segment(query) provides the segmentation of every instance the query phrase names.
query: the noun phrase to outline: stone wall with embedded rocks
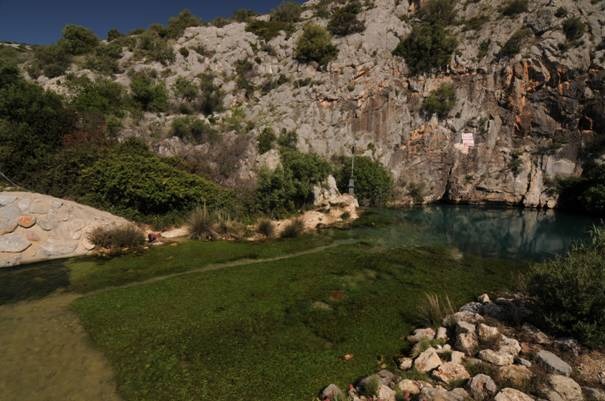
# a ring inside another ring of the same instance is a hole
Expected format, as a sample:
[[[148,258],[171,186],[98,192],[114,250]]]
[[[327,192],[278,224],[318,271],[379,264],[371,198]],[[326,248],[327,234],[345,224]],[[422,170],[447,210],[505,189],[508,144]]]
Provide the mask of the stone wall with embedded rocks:
[[[95,247],[88,240],[88,234],[95,228],[100,226],[128,224],[127,220],[96,209],[73,202],[35,193],[19,192],[0,192],[0,268],[53,259],[83,255],[88,253]]]
[[[523,298],[498,298],[493,303],[485,293],[477,301],[464,305],[459,311],[444,318],[441,327],[416,329],[406,339],[412,347],[410,353],[396,358],[397,369],[391,371],[384,369],[362,379],[350,386],[347,394],[334,384],[328,386],[319,394],[322,401],[410,401],[489,401],[605,401],[605,354],[596,350],[587,350],[572,339],[557,339],[524,322],[530,314]]]

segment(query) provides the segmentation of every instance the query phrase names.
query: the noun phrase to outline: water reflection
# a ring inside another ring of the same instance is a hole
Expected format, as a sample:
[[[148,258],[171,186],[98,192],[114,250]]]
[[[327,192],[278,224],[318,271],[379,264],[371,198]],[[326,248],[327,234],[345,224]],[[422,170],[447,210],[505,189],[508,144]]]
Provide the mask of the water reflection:
[[[352,235],[390,247],[401,246],[425,246],[444,245],[454,247],[465,253],[493,257],[531,259],[542,259],[566,252],[574,243],[588,238],[590,228],[599,221],[588,216],[570,214],[548,210],[485,208],[466,206],[437,205],[421,208],[394,210],[380,210],[373,212],[380,215],[380,220],[389,220],[392,224],[358,228],[352,231]]]

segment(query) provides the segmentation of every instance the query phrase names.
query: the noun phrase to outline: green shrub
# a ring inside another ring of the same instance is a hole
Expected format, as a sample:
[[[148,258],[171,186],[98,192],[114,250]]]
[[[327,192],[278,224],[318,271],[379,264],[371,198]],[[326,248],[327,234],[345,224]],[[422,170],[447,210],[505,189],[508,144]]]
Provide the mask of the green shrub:
[[[59,42],[59,45],[64,48],[67,53],[73,55],[78,55],[85,54],[95,49],[99,44],[99,40],[93,32],[85,27],[74,25],[66,25],[63,30],[63,34],[62,38]]]
[[[439,118],[445,118],[451,110],[456,105],[456,93],[453,84],[447,83],[441,85],[437,90],[432,91],[428,97],[424,99],[423,106],[424,111],[430,115],[437,114]]]
[[[246,31],[250,32],[254,34],[267,42],[278,36],[282,31],[288,33],[292,33],[294,29],[294,25],[283,22],[275,21],[271,21],[253,20],[247,24]]]
[[[584,34],[586,30],[586,26],[579,17],[572,17],[565,20],[563,24],[563,30],[568,40],[576,40],[581,38]]]
[[[441,25],[434,25],[426,23],[415,24],[409,36],[401,41],[392,53],[396,56],[403,57],[412,73],[416,74],[444,68],[449,62],[453,53],[457,46],[457,42],[455,38],[448,33]]]
[[[331,35],[326,29],[318,25],[312,24],[307,24],[304,28],[302,34],[297,43],[295,51],[295,58],[302,63],[317,62],[320,66],[324,66],[334,59],[338,55],[338,50],[331,42]]]
[[[419,10],[419,16],[421,20],[432,25],[448,26],[455,22],[456,15],[455,13],[453,0],[430,0]]]
[[[169,20],[168,25],[166,29],[166,36],[169,38],[176,39],[180,38],[188,27],[199,26],[201,25],[201,20],[197,17],[192,14],[189,10],[182,10],[178,16],[172,17]]]
[[[29,71],[32,76],[36,77],[42,72],[47,78],[54,78],[64,74],[71,64],[72,58],[63,46],[59,45],[52,45],[48,46],[40,46],[34,48],[34,59]]]
[[[281,150],[282,155],[281,157],[283,167],[291,172],[294,181],[295,191],[295,203],[300,206],[313,201],[313,186],[324,181],[332,171],[331,165],[319,156],[314,154],[308,154],[292,150]]]
[[[113,74],[121,72],[117,61],[122,57],[122,47],[116,44],[110,44],[106,45],[101,45],[96,48],[94,52],[87,57],[85,66],[91,70],[106,74]]]
[[[294,219],[287,225],[281,233],[281,238],[295,238],[301,236],[304,231],[304,222],[300,219]]]
[[[176,97],[184,101],[188,102],[192,102],[196,100],[199,94],[199,89],[192,81],[182,77],[179,77],[176,81],[173,87],[173,91]]]
[[[275,232],[275,228],[273,223],[272,221],[267,219],[260,220],[257,226],[257,232],[264,236],[266,238],[271,238],[273,237]]]
[[[526,28],[522,28],[514,33],[504,45],[500,51],[498,55],[499,58],[504,58],[511,57],[519,53],[523,44],[526,40],[531,35],[531,31]]]
[[[218,135],[218,132],[206,122],[194,117],[181,117],[174,119],[172,123],[171,134],[185,140],[198,143],[214,141]]]
[[[113,28],[109,30],[107,34],[107,41],[110,42],[123,37],[124,35],[119,31],[115,28]]]
[[[187,173],[174,167],[145,149],[126,142],[83,171],[81,180],[86,194],[85,201],[126,216],[136,218],[146,215],[160,215],[175,211],[187,211],[204,204],[212,210],[222,209],[231,210],[234,205],[232,193],[199,176]]]
[[[501,9],[501,13],[506,16],[514,16],[528,11],[528,0],[511,0]]]
[[[273,130],[269,127],[266,127],[259,135],[257,141],[257,146],[259,154],[263,154],[267,152],[272,149],[273,145],[277,138]]]
[[[256,193],[256,205],[260,211],[278,217],[283,216],[304,207],[313,201],[313,186],[324,181],[331,171],[331,166],[317,155],[300,153],[292,150],[282,152],[282,166],[272,172],[265,170],[260,172]]]
[[[301,5],[293,1],[285,1],[280,4],[275,8],[271,14],[271,21],[274,21],[286,23],[295,23],[299,21],[302,10]]]
[[[35,183],[28,180],[32,172],[45,168],[50,156],[62,146],[64,135],[74,130],[76,119],[74,114],[64,106],[61,97],[24,80],[15,66],[5,66],[0,64],[0,170],[14,181],[27,186],[31,186]]]
[[[275,171],[261,170],[259,175],[255,197],[255,206],[260,211],[275,217],[283,216],[296,209],[294,201],[296,190],[293,178],[291,172],[279,166]]]
[[[567,9],[564,7],[560,7],[556,10],[555,15],[556,17],[561,18],[566,17],[568,13]]]
[[[200,76],[200,87],[201,91],[200,100],[200,111],[206,115],[209,116],[213,114],[224,110],[223,101],[224,97],[224,93],[218,86],[214,84],[214,76],[210,73],[205,73]]]
[[[278,145],[283,149],[296,150],[297,147],[298,137],[297,133],[294,131],[286,131],[284,128],[277,139]]]
[[[335,11],[333,13],[328,24],[328,30],[333,34],[339,36],[344,36],[355,33],[364,31],[365,27],[364,23],[358,20],[357,15],[361,12],[362,8],[361,3],[357,0],[353,0]]]
[[[393,184],[392,174],[380,163],[372,160],[366,157],[355,157],[354,177],[355,181],[355,194],[361,203],[373,206],[382,206],[386,204],[392,194]],[[339,189],[343,192],[348,192],[349,179],[351,178],[351,158],[343,158],[340,163],[340,167],[337,171],[337,181]]]
[[[128,105],[128,98],[124,88],[119,84],[107,79],[100,79],[93,81],[86,77],[82,77],[72,81],[68,82],[68,86],[72,92],[72,96],[70,100],[70,105],[76,110],[81,113],[90,113],[99,114],[103,116],[115,116],[120,117],[124,116],[124,112]]]
[[[530,272],[528,284],[529,295],[536,299],[536,315],[541,323],[548,329],[559,335],[569,335],[580,340],[587,345],[599,347],[605,345],[605,231],[601,229],[594,229],[592,243],[572,250],[567,256],[557,258],[551,261],[533,266]]]
[[[251,82],[255,75],[254,65],[247,59],[237,60],[239,61],[235,64],[237,77],[236,80],[237,87],[245,92],[246,96],[252,95],[255,89],[254,86]]]
[[[605,216],[605,166],[594,164],[589,164],[584,167],[584,171],[581,177],[576,177],[558,180],[557,186],[560,197],[559,202],[562,207],[587,212],[592,214]]]
[[[246,9],[239,9],[235,11],[233,15],[233,19],[238,22],[247,22],[251,21],[254,17],[258,15],[254,10]]]
[[[131,88],[133,98],[141,107],[144,111],[161,112],[166,111],[168,107],[168,96],[167,91],[163,82],[155,79],[150,72],[137,72],[132,75]]]
[[[111,250],[113,251],[128,248],[139,248],[145,244],[145,237],[143,232],[135,226],[130,224],[116,227],[98,227],[89,234],[88,239],[95,247]]]
[[[164,36],[162,36],[163,32],[160,30],[152,27],[138,36],[136,54],[139,58],[145,58],[151,61],[156,61],[162,63],[163,65],[167,65],[175,61],[175,54],[173,49]]]

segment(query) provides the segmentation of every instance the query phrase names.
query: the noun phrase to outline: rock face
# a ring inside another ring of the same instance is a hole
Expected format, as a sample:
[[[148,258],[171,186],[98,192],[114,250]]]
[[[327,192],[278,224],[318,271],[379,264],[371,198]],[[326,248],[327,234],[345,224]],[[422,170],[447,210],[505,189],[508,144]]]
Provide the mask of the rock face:
[[[158,153],[168,156],[181,156],[206,162],[211,173],[225,168],[224,154],[233,155],[232,172],[220,179],[231,186],[254,179],[259,166],[276,166],[276,149],[259,155],[255,138],[268,126],[276,132],[296,130],[298,137],[297,147],[302,151],[313,152],[329,157],[351,154],[351,150],[383,162],[395,176],[397,202],[448,200],[459,202],[493,202],[550,207],[557,205],[557,196],[550,187],[557,178],[579,175],[582,171],[580,156],[585,144],[604,129],[603,86],[604,50],[601,44],[605,30],[602,3],[589,0],[530,1],[529,11],[505,18],[499,11],[500,1],[477,0],[472,8],[455,1],[458,24],[450,28],[459,44],[447,67],[437,74],[412,76],[404,59],[392,55],[400,39],[409,35],[420,0],[378,0],[366,3],[358,18],[365,23],[365,31],[332,40],[339,50],[338,57],[324,69],[298,63],[292,57],[303,26],[310,22],[325,24],[326,20],[315,16],[312,0],[293,34],[282,33],[267,43],[246,29],[246,24],[234,22],[222,27],[211,26],[189,27],[174,45],[176,60],[168,65],[141,62],[126,51],[119,65],[125,72],[115,75],[115,82],[129,85],[129,70],[153,69],[164,78],[169,89],[179,77],[198,83],[200,73],[212,72],[225,95],[225,112],[215,116],[218,122],[230,117],[236,108],[253,129],[246,136],[226,131],[218,143],[189,143],[170,134],[170,126],[175,115],[147,113],[141,121],[125,123],[120,135],[144,137]],[[453,109],[443,118],[427,115],[422,106],[424,99],[442,83],[453,83],[457,100]],[[567,17],[578,17],[588,28],[580,40],[570,43],[562,31],[563,18],[555,16],[558,7],[566,8]],[[523,41],[519,54],[506,59],[498,56],[503,46],[520,28],[528,28],[530,36]],[[238,62],[253,61],[246,78],[253,93],[238,86]],[[38,83],[62,93],[67,90],[64,77],[41,78]],[[476,19],[486,21],[471,29],[463,22]],[[472,146],[463,146],[462,134],[472,135]],[[69,71],[80,75],[95,75],[74,66]],[[201,55],[194,49],[208,49],[208,54]]]
[[[14,192],[0,192],[0,267],[6,267],[46,260],[88,254],[94,247],[87,240],[88,234],[95,228],[100,226],[128,224],[126,220],[98,210],[73,202],[57,199],[49,196],[32,193]]]

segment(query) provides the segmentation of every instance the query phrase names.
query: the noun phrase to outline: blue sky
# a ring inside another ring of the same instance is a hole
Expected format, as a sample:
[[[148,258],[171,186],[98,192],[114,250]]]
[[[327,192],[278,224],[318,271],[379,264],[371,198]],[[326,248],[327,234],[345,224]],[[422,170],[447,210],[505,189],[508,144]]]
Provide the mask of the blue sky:
[[[262,12],[269,11],[282,1],[278,0],[222,0],[218,1],[204,0],[170,0],[164,1],[140,0],[0,0],[0,41],[11,41],[38,44],[48,44],[56,41],[60,36],[61,29],[67,24],[76,24],[88,27],[95,31],[101,38],[105,38],[107,31],[114,26],[124,32],[158,23],[165,24],[170,16],[176,15],[181,10],[187,8],[204,20],[210,20],[219,16],[230,16],[235,9],[246,8]]]

